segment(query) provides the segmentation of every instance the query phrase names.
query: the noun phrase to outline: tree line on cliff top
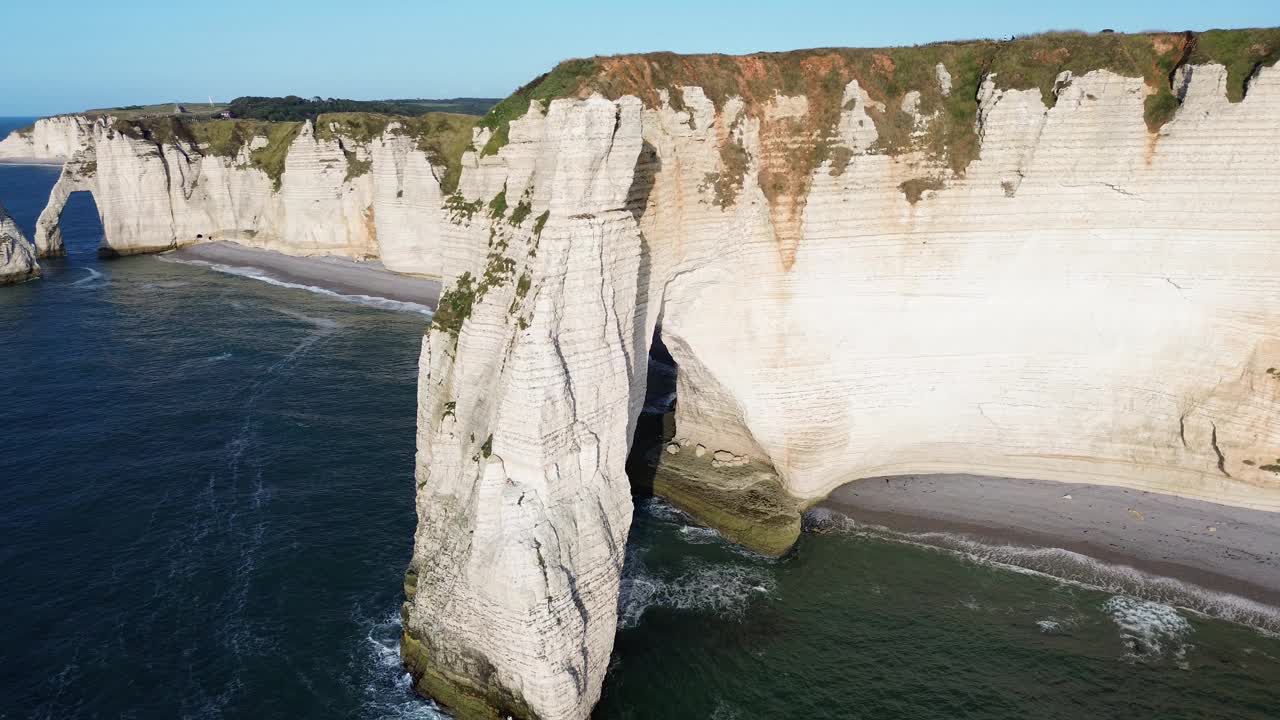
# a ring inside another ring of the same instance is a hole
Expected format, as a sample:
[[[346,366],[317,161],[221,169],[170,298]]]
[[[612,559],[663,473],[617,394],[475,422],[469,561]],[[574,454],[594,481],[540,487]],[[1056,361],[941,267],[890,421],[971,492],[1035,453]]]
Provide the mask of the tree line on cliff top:
[[[358,112],[411,117],[420,116],[428,112],[447,112],[471,115],[484,115],[497,103],[499,99],[481,98],[426,99],[414,99],[367,101],[327,98],[305,98],[293,95],[284,97],[245,96],[234,99],[226,108],[233,118],[264,120],[273,122],[313,120],[321,114]]]

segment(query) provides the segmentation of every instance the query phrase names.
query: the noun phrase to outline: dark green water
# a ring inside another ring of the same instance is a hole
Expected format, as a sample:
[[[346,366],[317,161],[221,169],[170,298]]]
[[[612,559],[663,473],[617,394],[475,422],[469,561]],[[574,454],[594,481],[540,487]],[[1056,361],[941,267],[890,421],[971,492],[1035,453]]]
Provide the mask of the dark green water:
[[[89,198],[76,196],[64,222],[70,257],[45,263],[46,279],[0,292],[0,718],[437,718],[437,710],[410,694],[396,654],[401,577],[412,547],[414,386],[423,315],[373,308],[146,256],[104,263],[94,256],[100,233]],[[794,556],[773,562],[739,552],[660,504],[645,502],[638,508],[628,560],[617,647],[597,718],[1274,718],[1280,716],[1280,640],[1239,625],[914,546],[846,532],[806,534]],[[57,174],[56,169],[0,167],[0,197],[29,231]]]
[[[1280,641],[1251,629],[1174,608],[966,559],[958,554],[837,530],[804,534],[794,556],[775,562],[736,551],[708,531],[688,526],[678,513],[653,504],[639,513],[631,542],[623,624],[598,716],[605,718],[1092,718],[1275,718],[1280,707]]]

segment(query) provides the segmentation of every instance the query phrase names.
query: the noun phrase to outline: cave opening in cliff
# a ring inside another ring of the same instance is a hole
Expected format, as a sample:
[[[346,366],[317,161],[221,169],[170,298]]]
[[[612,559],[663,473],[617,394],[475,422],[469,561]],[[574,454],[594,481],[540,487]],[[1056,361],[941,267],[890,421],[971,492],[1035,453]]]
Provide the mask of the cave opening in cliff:
[[[100,254],[105,245],[105,234],[98,207],[92,192],[88,190],[79,190],[70,193],[59,215],[58,224],[61,231],[63,245],[68,257],[82,257]]]
[[[676,433],[675,414],[677,391],[678,365],[661,339],[661,327],[655,328],[648,359],[646,390],[644,404],[636,423],[633,439],[627,462],[627,471],[633,494],[646,497],[653,495],[653,482],[665,444],[674,439]]]

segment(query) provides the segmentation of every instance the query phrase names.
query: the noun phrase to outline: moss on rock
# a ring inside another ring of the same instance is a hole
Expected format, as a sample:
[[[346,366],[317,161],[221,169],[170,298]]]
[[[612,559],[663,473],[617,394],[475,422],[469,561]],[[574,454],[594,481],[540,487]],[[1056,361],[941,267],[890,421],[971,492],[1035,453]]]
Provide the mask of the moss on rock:
[[[450,288],[441,295],[432,319],[432,328],[440,331],[447,332],[456,338],[464,322],[470,315],[476,299],[476,289],[469,271],[461,274]]]
[[[923,178],[915,178],[902,183],[898,186],[910,204],[913,205],[920,201],[926,192],[941,190],[946,186],[942,179],[933,177],[925,177]]]
[[[738,467],[713,467],[711,452],[700,459],[692,449],[684,448],[675,454],[663,451],[653,479],[652,492],[701,523],[716,530],[729,540],[766,556],[779,557],[791,549],[801,533],[801,512],[796,500],[787,493],[770,466],[755,461]]]
[[[524,720],[539,720],[537,716],[520,697],[498,685],[492,665],[482,658],[472,657],[463,660],[467,667],[464,675],[453,672],[436,662],[428,643],[415,638],[407,629],[401,636],[401,656],[406,669],[413,678],[415,690],[425,696],[432,698],[447,709],[458,720],[504,720],[509,717]]]

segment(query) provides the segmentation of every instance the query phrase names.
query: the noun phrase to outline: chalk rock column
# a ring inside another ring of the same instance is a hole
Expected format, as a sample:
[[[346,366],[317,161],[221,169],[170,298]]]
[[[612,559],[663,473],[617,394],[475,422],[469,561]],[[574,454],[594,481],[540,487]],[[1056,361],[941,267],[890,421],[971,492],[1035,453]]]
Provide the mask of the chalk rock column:
[[[0,285],[16,283],[35,278],[40,276],[40,269],[37,261],[35,249],[26,238],[16,223],[8,214],[4,207],[0,203]]]
[[[475,235],[490,238],[489,256],[469,276],[455,277],[452,292],[459,293],[475,278],[474,305],[456,333],[435,326],[424,341],[418,417],[417,502],[419,521],[410,576],[403,655],[421,690],[443,702],[460,718],[506,716],[552,720],[586,718],[599,696],[616,629],[616,601],[632,507],[624,466],[634,422],[643,401],[645,361],[652,324],[642,282],[642,242],[635,219],[624,207],[641,145],[640,104],[632,99],[615,103],[598,98],[552,102],[546,116],[513,126],[512,144],[503,150],[504,170],[490,163],[477,172],[507,174],[495,179],[507,198],[532,197],[532,212],[510,240],[505,236],[515,217],[491,208]]]

